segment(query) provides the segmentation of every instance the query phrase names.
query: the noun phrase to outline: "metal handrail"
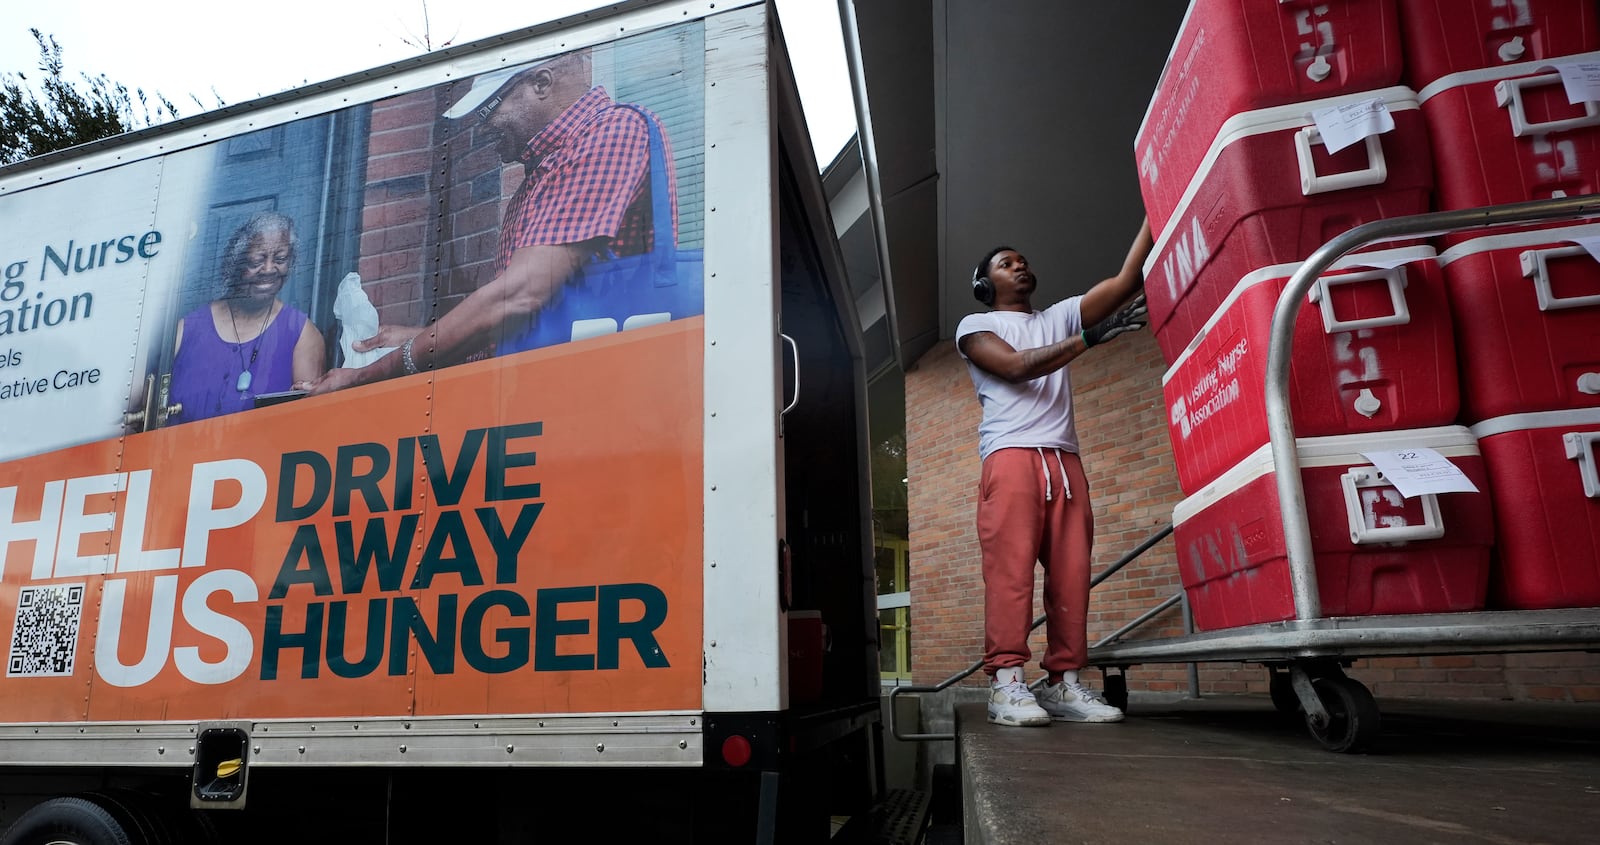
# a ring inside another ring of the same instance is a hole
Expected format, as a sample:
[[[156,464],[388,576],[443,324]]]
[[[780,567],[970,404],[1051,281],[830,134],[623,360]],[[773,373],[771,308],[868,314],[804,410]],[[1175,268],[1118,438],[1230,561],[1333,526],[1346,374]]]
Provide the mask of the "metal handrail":
[[[1090,586],[1091,590],[1119,571],[1156,544],[1173,533],[1174,527],[1173,523],[1169,523],[1146,539],[1101,573],[1091,579]],[[1035,628],[1046,618],[1042,615],[1032,623]]]
[[[1573,219],[1600,215],[1600,194],[1576,197],[1534,201],[1465,210],[1437,212],[1378,220],[1349,229],[1314,251],[1291,276],[1279,298],[1273,315],[1267,362],[1265,397],[1269,434],[1298,623],[1323,618],[1288,390],[1291,350],[1298,312],[1313,284],[1334,262],[1353,250],[1370,243],[1439,235],[1477,228]]]
[[[1184,593],[1180,591],[1117,630],[1095,643],[1093,647],[1097,648],[1114,642],[1184,600]]]
[[[890,731],[894,739],[902,741],[952,741],[957,737],[952,733],[938,733],[900,734],[894,699],[904,693],[933,693],[942,691],[963,680],[982,669],[984,661],[980,658],[963,670],[932,686],[896,686],[889,694],[888,716]],[[1091,590],[1122,569],[1150,548],[1171,534],[1174,526],[1168,523],[1089,581]],[[1155,613],[1145,615],[1112,636],[1120,636],[1148,619]],[[1030,626],[1030,633],[1046,620],[1046,615],[1039,615]],[[1170,600],[1157,610],[1164,610],[1174,602]]]

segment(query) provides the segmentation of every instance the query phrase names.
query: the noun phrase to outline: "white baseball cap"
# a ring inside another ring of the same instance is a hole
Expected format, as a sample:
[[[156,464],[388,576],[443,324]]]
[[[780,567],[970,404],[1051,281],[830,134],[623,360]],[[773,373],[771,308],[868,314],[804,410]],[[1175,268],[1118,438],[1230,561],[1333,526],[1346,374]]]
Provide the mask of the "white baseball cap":
[[[472,113],[507,85],[511,79],[533,65],[523,65],[515,67],[502,69],[479,75],[472,79],[471,86],[465,95],[445,111],[442,116],[448,119],[457,119]]]

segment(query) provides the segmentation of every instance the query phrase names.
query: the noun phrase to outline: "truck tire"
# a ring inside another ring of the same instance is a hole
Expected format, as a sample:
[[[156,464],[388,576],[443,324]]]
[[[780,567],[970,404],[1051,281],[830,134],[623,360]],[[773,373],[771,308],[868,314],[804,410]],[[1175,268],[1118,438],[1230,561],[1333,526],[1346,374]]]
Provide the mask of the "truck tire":
[[[126,831],[134,845],[213,845],[216,841],[216,827],[203,811],[191,810],[174,796],[151,793],[129,788],[112,787],[102,790],[80,793],[76,797],[84,799],[106,810]]]
[[[0,845],[143,845],[134,841],[121,823],[109,812],[97,803],[78,797],[59,797],[46,800],[27,811],[7,831]]]

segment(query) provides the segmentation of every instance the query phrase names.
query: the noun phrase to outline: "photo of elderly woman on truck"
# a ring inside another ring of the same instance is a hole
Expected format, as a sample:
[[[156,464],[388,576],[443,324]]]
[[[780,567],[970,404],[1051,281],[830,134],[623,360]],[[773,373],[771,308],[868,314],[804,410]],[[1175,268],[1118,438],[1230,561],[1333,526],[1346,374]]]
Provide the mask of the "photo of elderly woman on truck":
[[[278,212],[258,212],[247,219],[231,236],[223,252],[220,270],[222,295],[187,314],[176,329],[170,400],[182,406],[174,418],[177,422],[196,421],[254,408],[257,396],[287,391],[322,376],[326,354],[323,336],[303,311],[279,299],[295,260],[298,243],[291,218]]]

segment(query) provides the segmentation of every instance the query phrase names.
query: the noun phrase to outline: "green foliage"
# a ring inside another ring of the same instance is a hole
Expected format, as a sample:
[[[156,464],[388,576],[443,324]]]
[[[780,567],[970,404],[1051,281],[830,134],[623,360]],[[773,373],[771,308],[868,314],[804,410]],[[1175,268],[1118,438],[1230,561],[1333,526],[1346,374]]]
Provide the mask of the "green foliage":
[[[0,75],[0,165],[6,164],[148,126],[178,117],[178,111],[171,101],[158,93],[149,98],[141,88],[130,89],[101,75],[81,74],[81,85],[66,77],[61,47],[52,36],[47,38],[37,29],[29,29],[39,47],[38,69],[41,75],[37,92],[26,74],[19,72]]]

